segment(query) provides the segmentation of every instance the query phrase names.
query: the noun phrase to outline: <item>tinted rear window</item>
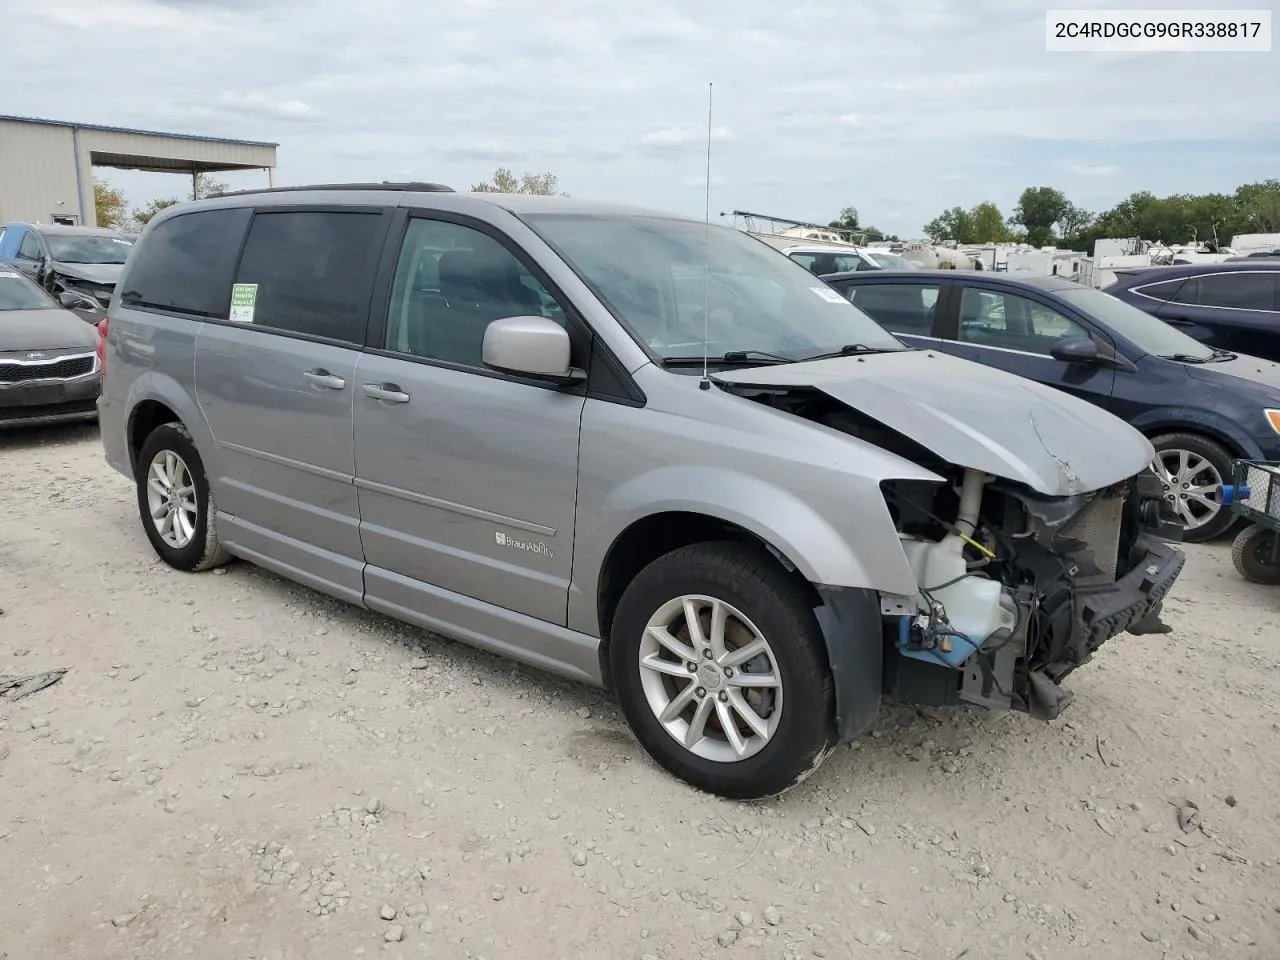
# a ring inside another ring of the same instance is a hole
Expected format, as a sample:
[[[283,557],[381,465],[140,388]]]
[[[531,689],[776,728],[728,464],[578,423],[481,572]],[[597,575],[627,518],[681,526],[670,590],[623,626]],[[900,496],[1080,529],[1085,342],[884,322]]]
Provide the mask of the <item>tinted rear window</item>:
[[[369,299],[386,223],[382,213],[290,211],[286,212],[259,212],[253,220],[235,283],[255,285],[252,324],[350,343],[363,343]]]
[[[1276,274],[1270,272],[1262,273],[1242,273],[1205,274],[1199,278],[1197,301],[1200,305],[1250,310],[1273,310],[1275,306]]]
[[[121,304],[170,310],[195,316],[226,319],[228,311],[235,264],[250,211],[244,208],[199,211],[176,216],[157,225],[135,251],[121,294]]]

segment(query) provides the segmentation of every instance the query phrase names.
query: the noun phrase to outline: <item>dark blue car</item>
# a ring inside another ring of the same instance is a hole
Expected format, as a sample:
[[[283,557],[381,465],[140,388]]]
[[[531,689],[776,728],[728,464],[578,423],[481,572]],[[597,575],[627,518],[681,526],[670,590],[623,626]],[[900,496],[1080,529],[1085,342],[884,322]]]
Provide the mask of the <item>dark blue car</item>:
[[[1185,539],[1194,542],[1216,538],[1233,526],[1233,514],[1222,505],[1219,485],[1230,478],[1231,461],[1238,457],[1280,459],[1280,364],[1209,347],[1112,296],[1059,277],[1016,278],[1005,274],[951,271],[880,271],[829,275],[823,278],[910,346],[930,348],[1009,371],[1087,399],[1131,423],[1150,438],[1158,453],[1152,467],[1164,483],[1167,496],[1185,523]]]
[[[1280,259],[1254,258],[1213,264],[1197,264],[1116,270],[1117,280],[1103,291],[1155,316],[1206,345],[1280,362]]]

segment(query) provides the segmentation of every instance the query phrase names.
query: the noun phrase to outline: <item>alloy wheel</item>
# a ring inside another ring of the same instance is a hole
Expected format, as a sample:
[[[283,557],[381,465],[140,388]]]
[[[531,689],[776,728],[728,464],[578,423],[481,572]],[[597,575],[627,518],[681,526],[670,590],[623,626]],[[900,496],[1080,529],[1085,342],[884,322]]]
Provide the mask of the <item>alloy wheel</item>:
[[[679,596],[662,605],[648,620],[639,648],[640,678],[646,700],[665,732],[696,756],[712,761],[730,763],[753,757],[768,745],[778,728],[783,708],[782,676],[771,645],[751,620],[733,605],[706,595]]]
[[[185,548],[194,538],[197,519],[196,492],[189,468],[181,456],[171,450],[161,450],[154,457],[149,465],[147,477],[147,500],[151,520],[157,532],[166,544],[177,549]]]
[[[1193,530],[1213,521],[1223,509],[1222,492],[1223,476],[1210,460],[1196,453],[1183,449],[1172,448],[1159,451],[1151,467],[1163,486],[1164,498],[1173,508],[1187,530]]]

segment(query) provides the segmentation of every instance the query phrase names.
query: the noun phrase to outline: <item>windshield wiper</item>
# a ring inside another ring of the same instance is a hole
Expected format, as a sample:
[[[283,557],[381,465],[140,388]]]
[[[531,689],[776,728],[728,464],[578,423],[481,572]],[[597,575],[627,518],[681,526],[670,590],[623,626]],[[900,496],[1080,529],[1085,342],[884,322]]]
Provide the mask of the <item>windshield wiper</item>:
[[[1166,359],[1178,362],[1200,364],[1207,362],[1211,358],[1207,358],[1199,356],[1186,354],[1174,354],[1172,355],[1161,355],[1161,359]]]
[[[743,364],[760,365],[796,362],[792,359],[759,350],[730,351],[718,356],[711,355],[706,358],[708,364]],[[704,361],[703,356],[676,356],[674,357],[664,357],[661,362],[665,366],[701,365]]]
[[[1238,358],[1238,354],[1225,350],[1219,349],[1215,349],[1210,361],[1211,362],[1234,360]]]
[[[839,349],[806,357],[805,361],[817,360],[848,356],[857,356],[878,354],[892,352],[900,352],[911,348],[905,346],[898,348],[875,348],[859,343],[843,345]]]

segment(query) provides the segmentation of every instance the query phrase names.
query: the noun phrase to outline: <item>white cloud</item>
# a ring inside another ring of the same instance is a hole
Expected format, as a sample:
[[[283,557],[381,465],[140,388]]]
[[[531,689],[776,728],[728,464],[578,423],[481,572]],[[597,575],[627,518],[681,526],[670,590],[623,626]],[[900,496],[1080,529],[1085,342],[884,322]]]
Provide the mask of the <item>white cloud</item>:
[[[275,99],[258,90],[242,94],[228,91],[221,94],[217,100],[217,104],[231,111],[273,119],[292,121],[317,119],[320,115],[312,106],[298,99]]]
[[[689,177],[682,179],[681,184],[687,187],[694,187],[703,188],[707,183],[707,179],[704,174],[703,176]],[[713,174],[710,181],[713,188],[727,185],[727,181],[721,177]]]
[[[1068,171],[1078,177],[1108,177],[1116,175],[1120,170],[1119,166],[1104,164],[1076,164],[1069,167]]]
[[[639,142],[646,146],[660,148],[677,148],[693,143],[705,142],[708,135],[706,127],[701,127],[691,124],[680,124],[649,131],[640,137]],[[726,127],[713,125],[710,134],[711,141],[721,141],[733,139],[733,133]]]
[[[918,0],[905,4],[796,0],[781,17],[772,0],[653,0],[641,5],[606,5],[594,0],[464,0],[428,8],[408,0],[362,0],[356,17],[345,0],[49,0],[30,4],[3,24],[6,71],[27,81],[6,91],[5,113],[281,142],[278,183],[388,179],[398,170],[463,188],[488,177],[499,163],[521,172],[551,170],[572,195],[633,202],[702,216],[702,200],[687,183],[703,176],[707,83],[714,83],[714,172],[727,208],[762,209],[782,217],[828,219],[850,204],[870,223],[894,221],[899,233],[947,208],[992,199],[1007,211],[1025,185],[1056,184],[1095,210],[1143,188],[1165,193],[1222,190],[1271,175],[1280,142],[1272,92],[1280,83],[1280,59],[1206,54],[1103,56],[1044,53],[1044,10],[1019,0]],[[166,175],[105,171],[137,203],[182,189]],[[49,49],[136,51],[104,76],[100,58],[48,57]],[[1153,76],[1196,77],[1175,96],[1150,95]]]
[[[830,112],[798,112],[782,116],[778,121],[778,126],[792,130],[802,130],[829,131],[842,126],[859,126],[859,120],[856,114],[850,113],[834,114]]]

